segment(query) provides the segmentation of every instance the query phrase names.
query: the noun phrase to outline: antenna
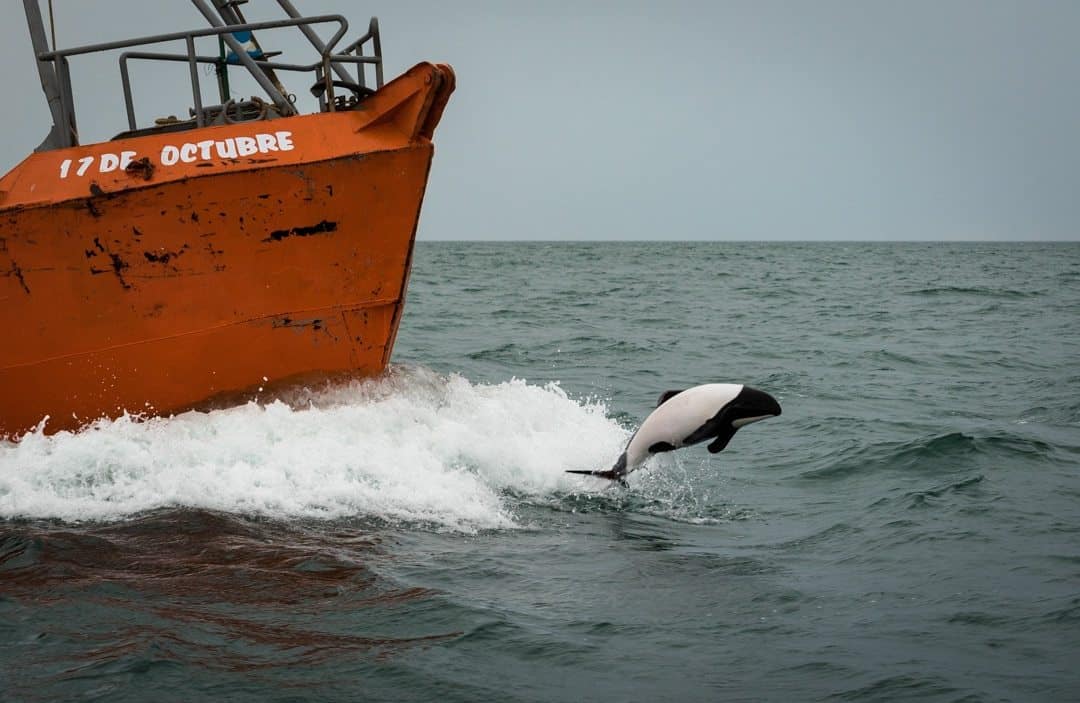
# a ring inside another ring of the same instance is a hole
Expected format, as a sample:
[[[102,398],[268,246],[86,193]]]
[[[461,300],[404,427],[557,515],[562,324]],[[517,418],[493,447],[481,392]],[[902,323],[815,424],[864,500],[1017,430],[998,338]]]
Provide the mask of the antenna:
[[[57,48],[54,17],[53,6],[53,0],[48,0],[48,5],[51,37],[52,45],[52,49],[54,52]]]

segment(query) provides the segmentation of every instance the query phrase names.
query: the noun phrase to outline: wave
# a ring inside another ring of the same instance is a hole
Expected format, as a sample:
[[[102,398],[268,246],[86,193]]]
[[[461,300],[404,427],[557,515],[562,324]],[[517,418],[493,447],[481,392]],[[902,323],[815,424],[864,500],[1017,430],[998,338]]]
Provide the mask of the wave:
[[[673,339],[646,345],[624,339],[612,339],[601,336],[577,336],[549,340],[532,345],[515,342],[509,342],[492,347],[484,348],[468,353],[467,358],[473,361],[519,362],[548,359],[565,351],[580,356],[595,356],[611,354],[615,358],[635,358],[660,348],[671,347],[677,345],[677,340]]]
[[[995,298],[1025,298],[1042,296],[1043,292],[1036,291],[1025,291],[1000,288],[978,287],[946,286],[907,290],[904,295],[931,297],[943,295],[958,295],[977,296]]]
[[[920,700],[937,699],[968,700],[963,696],[964,690],[953,686],[945,678],[935,675],[910,675],[904,674],[886,677],[861,685],[833,693],[829,698],[837,700]]]
[[[290,398],[203,413],[190,412],[170,418],[102,420],[80,432],[45,435],[41,428],[17,442],[0,442],[0,518],[56,518],[67,521],[121,519],[158,508],[183,507],[254,515],[334,519],[355,517],[430,525],[436,529],[471,531],[518,525],[506,492],[527,496],[564,493],[581,486],[581,481],[564,473],[566,469],[590,469],[611,463],[629,434],[607,415],[604,402],[572,399],[556,384],[537,386],[518,379],[496,384],[474,384],[457,375],[441,376],[423,368],[398,369],[383,378],[324,389],[299,391]]]
[[[945,499],[954,496],[979,496],[983,502],[998,499],[992,495],[988,498],[981,485],[985,479],[984,475],[978,474],[960,478],[942,483],[926,489],[906,491],[901,498],[901,504],[908,508],[931,508],[937,506]],[[956,539],[958,535],[950,533],[942,533],[936,532],[925,536],[925,539]],[[980,539],[978,534],[973,532],[964,532],[960,537],[968,541]],[[891,498],[883,498],[878,501],[872,507],[895,501]]]
[[[629,489],[614,491],[601,489],[595,492],[578,492],[554,495],[544,498],[531,497],[527,502],[549,510],[579,514],[604,513],[632,514],[637,518],[656,518],[665,523],[679,523],[697,525],[714,525],[749,519],[755,514],[746,507],[732,504],[712,479],[715,473],[708,460],[697,461],[689,460],[684,461],[671,454],[663,454],[650,460],[646,470],[635,473],[629,478]]]
[[[833,459],[827,459],[827,465],[802,472],[801,476],[808,479],[837,478],[885,470],[908,472],[915,471],[968,468],[983,458],[1001,459],[1002,457],[1043,459],[1053,457],[1055,446],[1040,440],[1011,433],[1003,432],[988,436],[978,437],[961,432],[951,432],[902,442],[883,442],[847,447]]]

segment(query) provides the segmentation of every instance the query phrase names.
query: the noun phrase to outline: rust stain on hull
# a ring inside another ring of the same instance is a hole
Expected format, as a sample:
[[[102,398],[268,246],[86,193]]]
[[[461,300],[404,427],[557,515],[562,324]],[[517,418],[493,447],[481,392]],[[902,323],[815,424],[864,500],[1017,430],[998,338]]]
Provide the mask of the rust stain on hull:
[[[311,226],[301,227],[295,227],[285,230],[276,230],[270,233],[269,237],[263,240],[264,242],[277,241],[281,241],[289,237],[305,237],[320,234],[328,234],[337,231],[338,223],[325,220]],[[331,196],[333,191],[329,191]]]
[[[0,327],[14,332],[0,350],[0,436],[24,433],[49,415],[46,432],[75,428],[95,419],[123,414],[166,414],[193,407],[210,398],[241,397],[257,387],[320,374],[375,375],[385,370],[402,310],[417,222],[433,151],[430,139],[417,133],[445,103],[454,84],[449,67],[420,64],[365,101],[363,110],[289,118],[264,125],[233,125],[35,154],[0,181],[0,189],[9,192],[0,216]],[[163,167],[156,156],[175,140],[228,139],[249,130],[287,132],[294,147],[259,163],[211,162]],[[64,158],[121,148],[146,154],[127,169],[94,177],[94,194],[87,198],[89,179],[57,179],[56,164]],[[52,197],[44,197],[42,183],[55,182]]]

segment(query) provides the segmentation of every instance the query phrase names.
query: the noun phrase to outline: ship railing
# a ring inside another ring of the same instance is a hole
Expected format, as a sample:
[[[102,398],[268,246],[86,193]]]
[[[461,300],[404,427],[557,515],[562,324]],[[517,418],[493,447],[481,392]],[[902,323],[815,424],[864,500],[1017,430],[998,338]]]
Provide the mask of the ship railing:
[[[346,67],[351,64],[357,67],[356,85],[366,89],[364,70],[366,64],[375,65],[376,87],[381,87],[383,82],[381,46],[376,18],[372,18],[368,33],[337,54],[333,51],[348,30],[348,22],[343,16],[334,14],[250,23],[234,24],[137,38],[44,52],[37,54],[38,60],[51,62],[55,65],[59,88],[60,130],[58,147],[75,146],[78,142],[69,61],[69,57],[183,40],[187,46],[184,54],[171,54],[148,52],[125,52],[119,59],[128,122],[131,130],[136,130],[134,105],[127,62],[131,59],[146,59],[162,61],[181,61],[189,64],[194,115],[197,127],[206,126],[206,110],[203,105],[198,69],[200,63],[215,64],[220,72],[227,70],[230,60],[222,56],[212,57],[196,55],[194,40],[207,37],[219,37],[233,48],[238,60],[267,93],[280,115],[287,116],[297,114],[295,106],[270,80],[264,69],[315,73],[316,81],[325,85],[325,92],[320,98],[320,109],[334,111],[336,106],[334,73],[351,77]],[[306,35],[319,52],[319,60],[310,64],[291,64],[251,58],[232,38],[232,33],[275,29],[295,26],[307,30]],[[335,22],[339,27],[324,45],[314,35],[310,26]],[[225,84],[219,80],[223,108],[229,102]],[[374,54],[365,55],[362,48],[370,40]],[[338,81],[337,85],[354,83],[350,81]]]
[[[371,17],[369,24],[368,32],[344,48],[341,53],[345,55],[351,54],[357,58],[357,84],[362,87],[366,87],[365,72],[365,63],[374,65],[376,77],[376,88],[381,88],[384,82],[383,75],[382,50],[377,17]],[[364,56],[364,46],[371,41],[373,54],[369,56]]]

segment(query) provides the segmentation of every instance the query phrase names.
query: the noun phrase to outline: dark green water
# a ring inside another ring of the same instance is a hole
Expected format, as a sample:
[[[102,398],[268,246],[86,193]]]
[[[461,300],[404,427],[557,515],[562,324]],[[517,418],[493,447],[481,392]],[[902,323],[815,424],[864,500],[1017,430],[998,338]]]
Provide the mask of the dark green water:
[[[419,245],[393,373],[384,380],[297,393],[286,401],[142,422],[108,421],[81,433],[0,443],[0,700],[505,701],[807,700],[1060,701],[1080,693],[1080,244],[433,244]],[[621,491],[563,473],[566,468],[607,468],[661,391],[707,382],[749,383],[778,397],[784,416],[743,429],[721,455],[696,447],[657,457]]]

